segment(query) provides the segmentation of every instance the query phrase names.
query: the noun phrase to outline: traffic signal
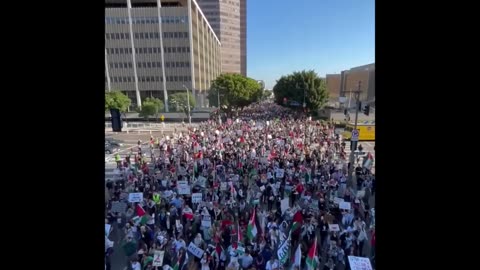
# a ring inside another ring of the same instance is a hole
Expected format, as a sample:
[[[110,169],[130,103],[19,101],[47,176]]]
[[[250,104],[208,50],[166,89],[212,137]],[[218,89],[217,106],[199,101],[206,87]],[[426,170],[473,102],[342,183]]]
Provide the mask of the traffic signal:
[[[362,104],[359,100],[358,105],[358,110],[361,111],[362,109]]]
[[[347,115],[348,114],[348,110],[346,108],[344,111],[344,115]]]
[[[363,111],[366,116],[368,116],[370,111],[370,106],[368,105],[366,105]]]

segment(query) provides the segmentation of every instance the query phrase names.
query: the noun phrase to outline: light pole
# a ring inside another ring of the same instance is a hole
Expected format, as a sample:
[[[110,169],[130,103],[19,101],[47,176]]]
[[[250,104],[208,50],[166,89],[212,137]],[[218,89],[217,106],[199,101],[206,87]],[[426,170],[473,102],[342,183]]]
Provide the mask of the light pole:
[[[220,101],[220,88],[218,88],[217,93],[217,98],[218,114],[218,123],[221,124],[221,120],[220,109],[221,108]]]
[[[351,150],[349,164],[350,162],[350,167],[348,171],[348,185],[351,186],[353,185],[353,175],[355,155],[355,151],[357,148],[357,141],[352,141],[353,133],[353,132],[357,130],[357,125],[359,108],[360,104],[359,98],[361,91],[360,89],[361,85],[361,81],[359,81],[358,86],[358,90],[356,91],[349,91],[354,93],[355,94],[356,106],[354,129],[352,131],[352,135],[350,139],[351,146]]]
[[[189,125],[191,125],[191,117],[190,108],[189,95],[188,97],[189,91],[188,93],[188,89],[183,83],[183,87],[186,89],[186,93],[188,111]]]

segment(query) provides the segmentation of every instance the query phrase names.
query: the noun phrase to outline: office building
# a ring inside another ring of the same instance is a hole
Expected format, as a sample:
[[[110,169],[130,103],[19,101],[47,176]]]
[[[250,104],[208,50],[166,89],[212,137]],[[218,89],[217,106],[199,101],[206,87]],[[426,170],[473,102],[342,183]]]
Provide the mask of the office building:
[[[222,73],[237,73],[247,76],[246,43],[246,10],[247,0],[197,0],[201,8],[221,42],[222,44]]]
[[[327,90],[329,93],[331,101],[338,101],[338,97],[346,97],[347,103],[353,104],[355,96],[349,91],[354,91],[358,90],[358,83],[361,82],[360,87],[361,92],[359,98],[363,102],[375,102],[375,63],[370,64],[352,68],[351,69],[342,71],[341,74],[327,74],[326,78],[327,86]]]
[[[155,97],[164,100],[164,88],[169,95],[181,91],[192,91],[198,108],[208,106],[207,93],[211,83],[221,72],[221,43],[195,0],[161,0],[161,6],[157,7],[157,0],[105,0],[105,68],[106,72],[105,85],[106,91],[115,90],[120,90],[128,95],[132,99],[132,103],[136,106],[147,97]]]

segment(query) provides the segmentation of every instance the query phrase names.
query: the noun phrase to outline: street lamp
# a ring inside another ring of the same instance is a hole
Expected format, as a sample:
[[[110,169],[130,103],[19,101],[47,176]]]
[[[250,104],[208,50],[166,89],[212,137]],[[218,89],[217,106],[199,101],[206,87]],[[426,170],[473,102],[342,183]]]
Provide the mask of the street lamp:
[[[217,90],[217,99],[218,113],[217,111],[218,115],[218,123],[221,124],[221,120],[220,109],[221,108],[220,101],[220,86]]]
[[[187,97],[186,95],[187,100],[188,114],[189,121],[189,125],[191,125],[191,120],[190,105],[189,98],[188,93],[189,95],[188,89],[183,83],[183,87],[186,89]]]

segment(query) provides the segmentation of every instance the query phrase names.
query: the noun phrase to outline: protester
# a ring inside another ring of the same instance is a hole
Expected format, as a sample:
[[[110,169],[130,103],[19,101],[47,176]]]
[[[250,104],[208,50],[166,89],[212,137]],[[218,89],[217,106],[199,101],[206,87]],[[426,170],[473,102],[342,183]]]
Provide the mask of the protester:
[[[107,223],[115,228],[124,228],[118,231],[122,236],[121,247],[129,262],[128,266],[133,270],[158,269],[244,270],[253,268],[271,270],[292,269],[332,269],[341,265],[348,265],[348,256],[363,256],[366,245],[372,245],[372,255],[374,254],[375,234],[369,237],[368,230],[372,219],[369,215],[369,195],[374,193],[374,174],[358,160],[353,166],[358,180],[354,187],[347,185],[348,156],[342,139],[334,134],[334,125],[305,117],[303,112],[295,112],[271,103],[260,103],[235,111],[236,115],[219,124],[215,118],[191,128],[186,132],[177,132],[157,138],[151,137],[144,148],[141,139],[128,158],[118,164],[123,180],[106,185],[109,190],[113,190],[106,212]],[[301,246],[301,262],[294,266],[292,259],[297,246]],[[163,264],[155,267],[159,252],[163,255]],[[350,208],[340,209],[340,202],[349,203]],[[106,253],[106,265],[111,265],[110,258]],[[365,195],[360,197],[356,191],[363,191]]]

